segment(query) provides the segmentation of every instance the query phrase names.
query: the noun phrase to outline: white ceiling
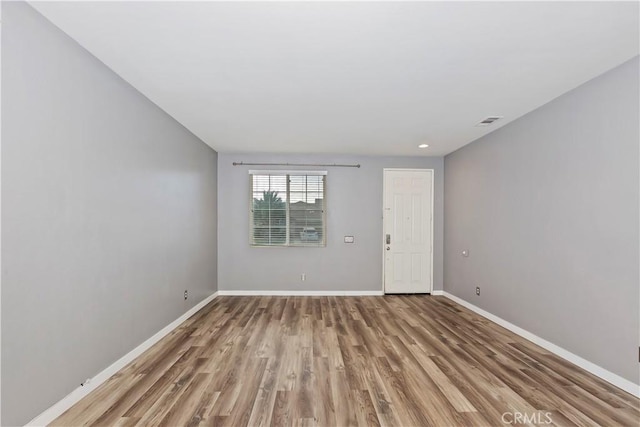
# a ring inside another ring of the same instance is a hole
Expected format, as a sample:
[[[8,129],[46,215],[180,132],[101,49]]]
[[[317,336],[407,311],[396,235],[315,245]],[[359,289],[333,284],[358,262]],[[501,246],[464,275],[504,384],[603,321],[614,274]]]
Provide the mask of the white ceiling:
[[[219,152],[343,153],[381,155],[444,155],[496,129],[590,79],[639,54],[638,2],[193,2],[40,2],[30,4],[168,113]],[[489,128],[473,126],[488,115],[505,116]],[[418,150],[419,143],[431,144],[427,150]]]

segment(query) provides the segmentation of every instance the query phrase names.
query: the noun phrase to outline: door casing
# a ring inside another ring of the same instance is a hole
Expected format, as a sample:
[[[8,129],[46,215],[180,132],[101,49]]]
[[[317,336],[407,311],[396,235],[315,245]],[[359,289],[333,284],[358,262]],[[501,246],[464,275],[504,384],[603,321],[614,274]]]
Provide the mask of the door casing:
[[[385,272],[386,264],[385,243],[386,231],[386,216],[387,214],[385,209],[386,203],[386,176],[388,171],[425,172],[430,173],[431,177],[430,181],[431,189],[430,212],[430,240],[429,245],[430,269],[429,273],[430,277],[429,284],[429,289],[425,292],[432,295],[433,291],[433,259],[434,221],[433,217],[434,207],[434,181],[435,173],[434,169],[408,168],[383,168],[383,202],[382,211],[383,227],[381,239],[382,265],[382,291],[386,294]]]

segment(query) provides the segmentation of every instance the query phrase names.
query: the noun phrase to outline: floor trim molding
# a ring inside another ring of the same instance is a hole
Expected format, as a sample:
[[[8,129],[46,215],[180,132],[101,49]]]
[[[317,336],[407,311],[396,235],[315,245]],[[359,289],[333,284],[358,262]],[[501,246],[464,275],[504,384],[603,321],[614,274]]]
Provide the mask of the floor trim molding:
[[[46,410],[25,425],[27,426],[45,426],[52,422],[59,416],[72,406],[83,398],[140,355],[167,335],[190,317],[196,313],[219,295],[219,292],[215,292],[201,301],[178,318],[152,336],[108,367],[86,382],[84,386],[78,387],[65,397]]]
[[[328,291],[298,291],[280,290],[276,291],[238,290],[219,290],[218,294],[221,296],[380,296],[384,295],[384,291],[342,291],[338,290]]]
[[[628,393],[640,398],[640,386],[591,362],[530,332],[515,325],[472,304],[454,295],[444,291],[444,296],[497,324],[526,339],[570,362],[591,373]]]

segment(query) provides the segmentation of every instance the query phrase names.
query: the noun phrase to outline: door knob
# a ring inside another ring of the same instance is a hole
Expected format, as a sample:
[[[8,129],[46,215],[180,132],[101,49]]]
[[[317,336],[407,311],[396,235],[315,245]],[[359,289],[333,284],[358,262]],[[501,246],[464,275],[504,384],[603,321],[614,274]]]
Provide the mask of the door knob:
[[[389,245],[388,247],[387,245],[386,250],[389,251],[390,249]]]

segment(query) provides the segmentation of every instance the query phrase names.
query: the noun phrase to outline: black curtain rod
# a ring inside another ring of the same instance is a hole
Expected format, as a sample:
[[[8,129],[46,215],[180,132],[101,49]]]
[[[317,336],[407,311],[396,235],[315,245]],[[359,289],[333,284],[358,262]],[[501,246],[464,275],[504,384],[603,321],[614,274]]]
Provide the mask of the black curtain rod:
[[[254,163],[236,162],[232,162],[233,166],[289,166],[312,167],[341,167],[360,168],[361,164],[312,164],[290,163]]]

